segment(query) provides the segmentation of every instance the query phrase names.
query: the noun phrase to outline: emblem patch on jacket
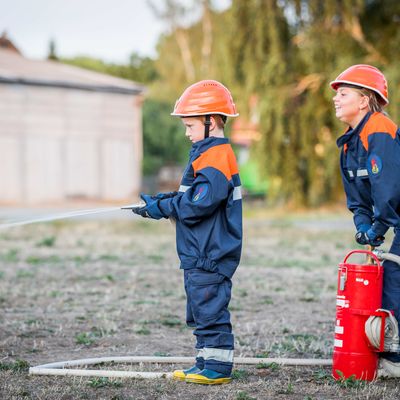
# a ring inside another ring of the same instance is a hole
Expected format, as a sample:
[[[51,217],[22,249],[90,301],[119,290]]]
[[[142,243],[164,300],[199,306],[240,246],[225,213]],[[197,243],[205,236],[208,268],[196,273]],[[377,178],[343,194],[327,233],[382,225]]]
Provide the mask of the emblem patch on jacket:
[[[382,162],[380,158],[380,157],[375,154],[371,154],[368,159],[367,164],[367,168],[369,173],[373,175],[376,175],[380,173],[382,169]]]
[[[198,185],[192,199],[193,202],[196,202],[204,198],[206,195],[208,191],[208,185],[206,184],[202,184]]]

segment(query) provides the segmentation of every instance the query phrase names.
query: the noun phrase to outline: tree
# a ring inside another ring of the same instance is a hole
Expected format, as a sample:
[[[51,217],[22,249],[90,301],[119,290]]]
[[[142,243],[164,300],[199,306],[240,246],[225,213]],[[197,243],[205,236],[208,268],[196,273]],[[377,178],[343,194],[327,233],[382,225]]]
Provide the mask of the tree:
[[[58,60],[58,56],[56,54],[56,44],[54,39],[51,39],[49,43],[49,51],[47,59],[50,60]]]
[[[245,99],[255,92],[259,99],[260,127],[263,138],[256,151],[270,182],[270,200],[312,206],[334,200],[343,193],[340,182],[336,136],[346,128],[335,119],[332,108],[332,91],[328,83],[351,64],[369,63],[381,68],[394,85],[400,81],[400,73],[397,64],[398,52],[394,50],[399,44],[398,22],[400,11],[399,3],[394,1],[338,0],[334,1],[312,0],[251,0],[247,1],[233,0],[229,25],[235,34],[230,51],[233,85]],[[397,103],[389,109],[395,115],[399,114]],[[392,93],[392,99],[399,99],[400,94]],[[240,109],[246,113],[246,105],[242,103]]]

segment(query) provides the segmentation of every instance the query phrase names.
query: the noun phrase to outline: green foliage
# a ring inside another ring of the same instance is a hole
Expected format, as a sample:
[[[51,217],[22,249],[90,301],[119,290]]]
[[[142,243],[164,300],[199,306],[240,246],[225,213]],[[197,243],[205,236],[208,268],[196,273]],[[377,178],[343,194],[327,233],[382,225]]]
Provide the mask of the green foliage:
[[[54,236],[48,236],[37,242],[36,245],[38,247],[53,247],[55,243],[56,239],[56,237]]]
[[[355,375],[352,375],[346,379],[342,371],[338,370],[336,370],[336,372],[339,377],[340,378],[336,381],[338,385],[344,388],[360,388],[365,387],[366,383],[366,381],[364,381],[356,379]]]
[[[16,277],[19,278],[31,278],[35,276],[34,272],[26,270],[18,270],[16,274]]]
[[[106,74],[141,83],[147,84],[157,79],[158,75],[154,65],[154,60],[148,57],[140,57],[137,53],[132,53],[128,64],[120,64],[108,63],[92,57],[82,56],[71,58],[65,58],[61,59],[62,62],[68,64],[87,69]]]
[[[96,377],[89,379],[88,384],[88,385],[93,388],[113,387],[118,388],[123,386],[122,382],[118,380],[112,379],[110,379],[106,377]]]
[[[163,325],[169,327],[178,327],[182,326],[182,323],[178,317],[173,315],[167,315],[162,319],[160,321],[161,325]]]
[[[238,400],[256,400],[256,398],[251,396],[246,392],[242,391],[239,391],[235,399]]]
[[[16,249],[10,249],[4,254],[0,254],[0,259],[1,261],[10,262],[17,262],[19,258],[18,259],[18,255],[19,251]]]
[[[335,118],[332,103],[333,92],[328,83],[351,64],[363,63],[372,64],[384,71],[391,87],[396,88],[400,82],[400,71],[397,60],[400,35],[396,18],[400,11],[400,2],[348,0],[323,2],[318,0],[301,1],[297,0],[233,0],[230,8],[222,13],[212,12],[212,55],[207,75],[202,74],[201,46],[203,42],[202,20],[185,29],[180,28],[180,37],[186,36],[195,73],[194,80],[209,78],[219,79],[231,89],[241,117],[257,119],[262,140],[254,145],[253,153],[261,168],[261,173],[269,180],[268,194],[270,203],[285,203],[310,206],[315,206],[336,200],[343,195],[338,163],[339,152],[336,146],[336,138],[347,128]],[[159,40],[159,57],[156,62],[159,78],[155,85],[166,99],[175,99],[190,82],[185,74],[182,52],[178,42],[178,28]],[[387,110],[396,121],[400,118],[400,90],[390,90],[391,104]],[[256,110],[250,110],[249,100],[253,95],[258,99]]]
[[[270,363],[260,363],[256,365],[256,368],[259,369],[270,369],[272,371],[276,371],[280,369],[280,365],[274,362]]]
[[[95,342],[95,338],[89,333],[83,332],[76,335],[75,340],[77,344],[81,344],[87,346],[89,346]]]
[[[143,171],[144,175],[148,175],[156,173],[162,166],[179,164],[184,165],[188,159],[188,153],[191,145],[185,136],[184,132],[184,128],[179,118],[170,116],[173,109],[173,102],[169,103],[151,99],[146,99],[143,105],[143,148],[144,152],[143,165]]]
[[[29,362],[25,360],[18,359],[13,362],[0,362],[0,371],[3,370],[8,370],[16,372],[23,372],[28,370],[30,366]]]
[[[237,380],[243,381],[248,379],[247,378],[249,377],[249,373],[247,370],[241,369],[237,369],[233,370],[231,375],[232,379]]]
[[[147,328],[143,326],[142,327],[136,330],[135,329],[135,333],[139,334],[140,335],[150,335],[151,333],[150,329]]]
[[[65,58],[63,62],[146,84],[148,91],[143,107],[144,148],[143,171],[145,175],[156,174],[163,165],[185,164],[190,144],[185,138],[179,119],[170,116],[175,101],[189,84],[201,79],[218,79],[229,87],[242,118],[255,121],[261,134],[261,140],[255,143],[251,153],[261,177],[268,180],[268,202],[295,205],[316,206],[338,200],[343,194],[338,163],[339,152],[336,145],[336,138],[347,128],[335,118],[332,101],[333,92],[328,83],[351,64],[372,64],[383,70],[389,82],[390,100],[388,112],[395,121],[400,121],[400,90],[392,90],[400,85],[400,71],[398,64],[400,2],[377,0],[336,0],[332,1],[308,0],[232,0],[230,7],[221,13],[213,10],[209,2],[197,2],[194,7],[204,7],[202,17],[189,26],[178,25],[185,15],[177,15],[172,2],[163,2],[167,9],[162,18],[170,25],[170,32],[161,36],[157,47],[158,57],[154,60],[133,54],[126,65],[118,65],[87,57]],[[249,99],[258,100],[252,110]],[[212,26],[207,34],[207,23]]]
[[[75,336],[75,340],[77,344],[81,344],[87,346],[89,346],[96,342],[97,339],[102,337],[107,333],[113,333],[111,332],[107,332],[97,327],[93,327],[90,331],[91,332],[84,332],[80,333]]]

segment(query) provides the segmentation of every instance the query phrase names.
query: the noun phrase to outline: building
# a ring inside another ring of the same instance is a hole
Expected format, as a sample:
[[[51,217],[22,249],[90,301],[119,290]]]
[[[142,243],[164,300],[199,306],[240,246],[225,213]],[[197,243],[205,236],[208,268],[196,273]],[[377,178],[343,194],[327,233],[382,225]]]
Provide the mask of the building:
[[[137,197],[141,184],[142,138],[141,107],[144,87],[133,82],[52,61],[33,60],[27,59],[9,47],[0,46],[0,204],[37,204],[61,202],[73,199],[86,199],[104,201],[125,201]]]

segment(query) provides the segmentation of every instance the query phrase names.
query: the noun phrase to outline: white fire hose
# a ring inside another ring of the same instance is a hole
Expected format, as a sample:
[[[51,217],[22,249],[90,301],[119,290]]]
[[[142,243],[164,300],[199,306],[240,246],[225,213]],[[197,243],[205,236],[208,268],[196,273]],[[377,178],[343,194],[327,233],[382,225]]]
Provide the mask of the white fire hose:
[[[135,378],[150,379],[161,378],[172,379],[172,372],[148,372],[90,369],[79,369],[70,367],[82,367],[90,365],[95,365],[107,363],[115,363],[113,364],[123,363],[127,364],[132,363],[140,364],[145,363],[170,364],[193,364],[193,357],[176,357],[126,356],[124,357],[108,357],[94,358],[66,361],[59,362],[41,365],[29,368],[29,374],[36,375],[83,376],[91,376],[121,378]],[[283,366],[330,366],[333,360],[327,359],[309,359],[275,358],[261,358],[239,357],[234,359],[235,364],[253,365],[264,364],[268,365],[274,363]]]
[[[400,342],[398,324],[396,319],[389,310],[379,309],[375,311],[386,312],[387,316],[385,320],[384,337],[384,352],[400,352]],[[382,320],[382,317],[378,316],[370,316],[365,324],[365,332],[368,339],[372,346],[378,349],[380,348],[380,336]],[[386,260],[395,262],[400,266],[400,256],[390,253],[386,253],[381,250],[374,250],[373,252],[380,261]]]

